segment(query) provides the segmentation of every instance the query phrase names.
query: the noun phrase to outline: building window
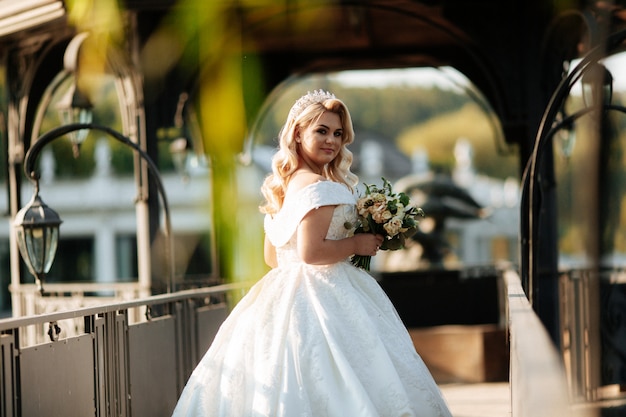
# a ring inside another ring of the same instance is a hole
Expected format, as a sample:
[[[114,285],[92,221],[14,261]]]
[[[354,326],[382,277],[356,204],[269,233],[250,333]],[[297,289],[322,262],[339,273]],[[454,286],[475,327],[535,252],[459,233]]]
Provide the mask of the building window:
[[[46,277],[46,282],[50,283],[59,282],[88,282],[92,281],[95,273],[94,262],[94,238],[91,236],[87,237],[65,237],[59,240],[56,257],[50,271]]]
[[[116,270],[117,280],[121,282],[128,282],[137,281],[138,273],[137,242],[136,235],[119,235],[116,239]]]

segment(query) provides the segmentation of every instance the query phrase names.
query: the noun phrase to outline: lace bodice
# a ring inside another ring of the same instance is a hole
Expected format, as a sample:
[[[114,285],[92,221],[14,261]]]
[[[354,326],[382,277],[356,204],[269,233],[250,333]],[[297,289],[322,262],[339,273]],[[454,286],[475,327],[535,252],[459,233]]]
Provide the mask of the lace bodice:
[[[299,262],[300,260],[297,254],[297,226],[305,215],[310,211],[326,205],[336,205],[327,234],[327,239],[337,240],[353,235],[357,218],[356,211],[356,197],[343,185],[329,181],[322,181],[310,185],[287,197],[280,212],[273,217],[266,216],[265,223],[265,231],[268,237],[277,250],[277,256],[279,264],[286,262]]]

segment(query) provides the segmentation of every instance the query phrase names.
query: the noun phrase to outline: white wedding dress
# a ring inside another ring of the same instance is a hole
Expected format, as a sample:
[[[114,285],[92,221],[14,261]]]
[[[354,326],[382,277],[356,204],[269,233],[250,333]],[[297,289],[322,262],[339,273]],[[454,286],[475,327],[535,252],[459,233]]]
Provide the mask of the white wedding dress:
[[[443,398],[430,373],[416,352],[409,335],[391,303],[376,281],[366,272],[353,266],[348,260],[325,266],[308,265],[299,259],[295,236],[299,222],[308,211],[326,205],[337,205],[327,235],[328,239],[341,239],[353,232],[348,227],[356,221],[355,197],[344,185],[324,180],[308,186],[286,199],[282,209],[273,219],[266,217],[265,229],[269,238],[277,248],[278,266],[263,277],[237,305],[221,327],[213,343],[189,379],[174,412],[174,417],[409,417],[451,416]]]

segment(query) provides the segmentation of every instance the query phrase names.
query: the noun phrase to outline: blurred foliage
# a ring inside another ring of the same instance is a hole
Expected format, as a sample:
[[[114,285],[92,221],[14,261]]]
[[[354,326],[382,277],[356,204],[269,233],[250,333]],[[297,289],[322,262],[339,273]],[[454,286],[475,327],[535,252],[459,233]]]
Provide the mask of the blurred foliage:
[[[428,151],[429,161],[434,171],[450,173],[455,164],[454,148],[459,138],[463,138],[469,141],[473,148],[473,164],[477,171],[488,176],[504,179],[508,177],[518,178],[519,174],[519,164],[517,154],[499,155],[495,140],[494,127],[482,109],[476,103],[466,102],[461,108],[436,115],[427,121],[407,128],[398,138],[396,142],[403,151],[409,155],[417,149],[422,148]]]
[[[77,82],[80,89],[87,92],[90,97],[98,87],[98,79],[107,71],[107,54],[112,47],[123,44],[124,38],[124,24],[123,11],[117,0],[66,0],[66,5],[68,12],[68,22],[79,32],[89,31],[89,35],[83,42],[78,64],[80,70]]]
[[[262,246],[262,237],[251,239],[250,231],[237,225],[247,220],[239,203],[240,197],[236,181],[236,157],[242,150],[248,124],[249,110],[261,105],[250,101],[263,98],[263,78],[257,61],[252,57],[243,57],[241,52],[241,32],[239,11],[229,7],[228,3],[197,0],[181,0],[151,36],[141,53],[141,60],[147,82],[158,83],[175,67],[195,81],[190,92],[193,105],[197,111],[202,147],[210,158],[212,177],[216,240],[219,246],[218,255],[221,275],[224,279],[235,281],[261,277],[263,270],[262,253],[257,244],[248,249],[245,243],[253,240]],[[245,8],[248,2],[256,6],[272,6],[274,0],[241,0],[240,4]],[[250,96],[246,96],[244,86],[257,85]],[[233,219],[233,206],[240,207]],[[237,262],[243,256],[248,262]]]

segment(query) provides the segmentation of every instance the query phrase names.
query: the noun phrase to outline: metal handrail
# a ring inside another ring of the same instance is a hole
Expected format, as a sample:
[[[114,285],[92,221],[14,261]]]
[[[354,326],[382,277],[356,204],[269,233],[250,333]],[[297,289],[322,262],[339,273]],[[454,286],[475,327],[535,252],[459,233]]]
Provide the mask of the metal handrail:
[[[68,319],[73,319],[85,316],[101,314],[116,311],[140,307],[157,305],[176,302],[191,298],[202,298],[224,292],[242,290],[249,288],[253,282],[245,281],[247,282],[222,284],[203,288],[179,291],[174,293],[163,294],[127,301],[105,304],[97,306],[87,307],[65,311],[25,317],[2,319],[0,321],[0,332],[16,328],[39,324],[45,322],[58,321]]]

